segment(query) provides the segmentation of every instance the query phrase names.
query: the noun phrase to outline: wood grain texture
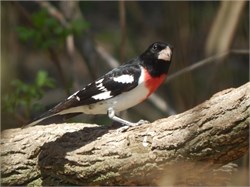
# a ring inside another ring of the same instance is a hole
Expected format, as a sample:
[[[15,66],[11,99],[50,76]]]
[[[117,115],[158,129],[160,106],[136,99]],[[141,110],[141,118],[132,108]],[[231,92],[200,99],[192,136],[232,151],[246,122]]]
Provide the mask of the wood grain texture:
[[[24,129],[10,129],[2,132],[1,147],[2,166],[1,171],[1,184],[6,185],[152,185],[167,184],[166,181],[173,180],[177,177],[179,184],[183,183],[195,185],[201,185],[204,178],[209,177],[208,173],[215,172],[229,163],[241,157],[249,151],[249,111],[250,101],[249,96],[250,82],[238,88],[225,90],[216,94],[203,103],[183,113],[158,120],[152,123],[130,128],[127,132],[120,133],[111,128],[90,124],[53,124],[46,126],[37,126]],[[182,172],[189,174],[184,177],[180,176]],[[210,183],[219,184],[214,180],[209,180]],[[172,176],[174,171],[178,176]],[[235,168],[231,166],[230,172]]]

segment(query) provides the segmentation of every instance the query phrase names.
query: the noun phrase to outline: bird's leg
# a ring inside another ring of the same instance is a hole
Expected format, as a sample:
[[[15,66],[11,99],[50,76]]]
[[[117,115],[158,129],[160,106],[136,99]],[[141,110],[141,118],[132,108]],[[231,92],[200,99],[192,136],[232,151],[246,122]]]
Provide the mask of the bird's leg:
[[[109,108],[107,112],[108,113],[108,117],[113,120],[118,122],[126,126],[123,126],[127,128],[126,129],[130,127],[131,127],[147,123],[149,123],[148,121],[142,120],[138,121],[137,123],[133,123],[120,118],[119,117],[115,115],[115,112],[113,108]]]
[[[119,117],[115,115],[115,112],[113,108],[109,108],[108,111],[108,117],[113,120],[120,123],[125,125],[128,126],[135,126],[135,124],[133,123],[120,118]]]

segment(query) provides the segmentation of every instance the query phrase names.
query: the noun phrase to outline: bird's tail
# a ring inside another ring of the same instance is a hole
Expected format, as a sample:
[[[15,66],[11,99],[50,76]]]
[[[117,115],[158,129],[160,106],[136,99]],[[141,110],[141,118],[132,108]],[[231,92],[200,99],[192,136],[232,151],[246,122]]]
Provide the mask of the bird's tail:
[[[74,102],[75,101],[73,97],[70,99],[66,99],[62,102],[58,104],[40,116],[31,121],[25,126],[23,127],[28,127],[38,125],[47,125],[53,123],[61,123],[65,121],[67,119],[75,116],[80,114],[82,113],[70,113],[70,111],[67,112],[67,109],[71,107]]]
[[[39,124],[43,121],[53,116],[53,114],[49,114],[49,111],[45,113],[40,116],[39,117],[34,119],[29,122],[28,123],[28,124],[23,127],[27,128],[26,127],[34,126]]]
[[[71,118],[80,114],[82,113],[74,113],[62,114],[54,113],[50,111],[48,111],[46,112],[37,118],[36,118],[28,123],[28,124],[23,127],[25,128],[37,125],[48,125],[54,123],[61,123],[65,121],[66,119]]]

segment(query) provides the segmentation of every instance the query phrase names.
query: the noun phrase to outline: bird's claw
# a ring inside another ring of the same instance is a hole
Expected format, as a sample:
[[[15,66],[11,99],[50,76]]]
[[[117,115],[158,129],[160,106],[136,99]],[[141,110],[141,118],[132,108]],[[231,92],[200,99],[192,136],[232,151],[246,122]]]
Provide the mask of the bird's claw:
[[[131,123],[127,125],[127,124],[124,126],[118,129],[117,128],[117,133],[125,132],[125,131],[131,127],[139,126],[139,125],[151,123],[149,121],[145,120],[139,120],[139,121],[135,123]]]
[[[121,127],[116,130],[117,134],[121,133],[126,131],[130,126],[124,126],[122,127]]]
[[[136,125],[134,126],[143,125],[141,124],[146,124],[151,123],[149,121],[145,120],[141,120],[143,119],[139,120],[136,124],[135,122]]]

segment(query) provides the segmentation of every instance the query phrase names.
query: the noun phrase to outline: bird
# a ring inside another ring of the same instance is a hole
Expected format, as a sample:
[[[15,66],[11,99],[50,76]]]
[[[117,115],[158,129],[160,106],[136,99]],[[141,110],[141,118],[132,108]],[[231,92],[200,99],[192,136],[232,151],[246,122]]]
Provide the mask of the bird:
[[[141,125],[147,121],[141,120],[137,122],[131,122],[117,116],[118,112],[128,109],[144,101],[163,83],[167,76],[171,62],[173,53],[173,46],[164,42],[154,42],[140,55],[113,69],[81,89],[77,91],[55,106],[37,118],[36,118],[25,126],[32,126],[37,125],[48,119],[58,116],[72,117],[83,113],[92,115],[105,114],[112,120],[120,123],[127,127]]]

